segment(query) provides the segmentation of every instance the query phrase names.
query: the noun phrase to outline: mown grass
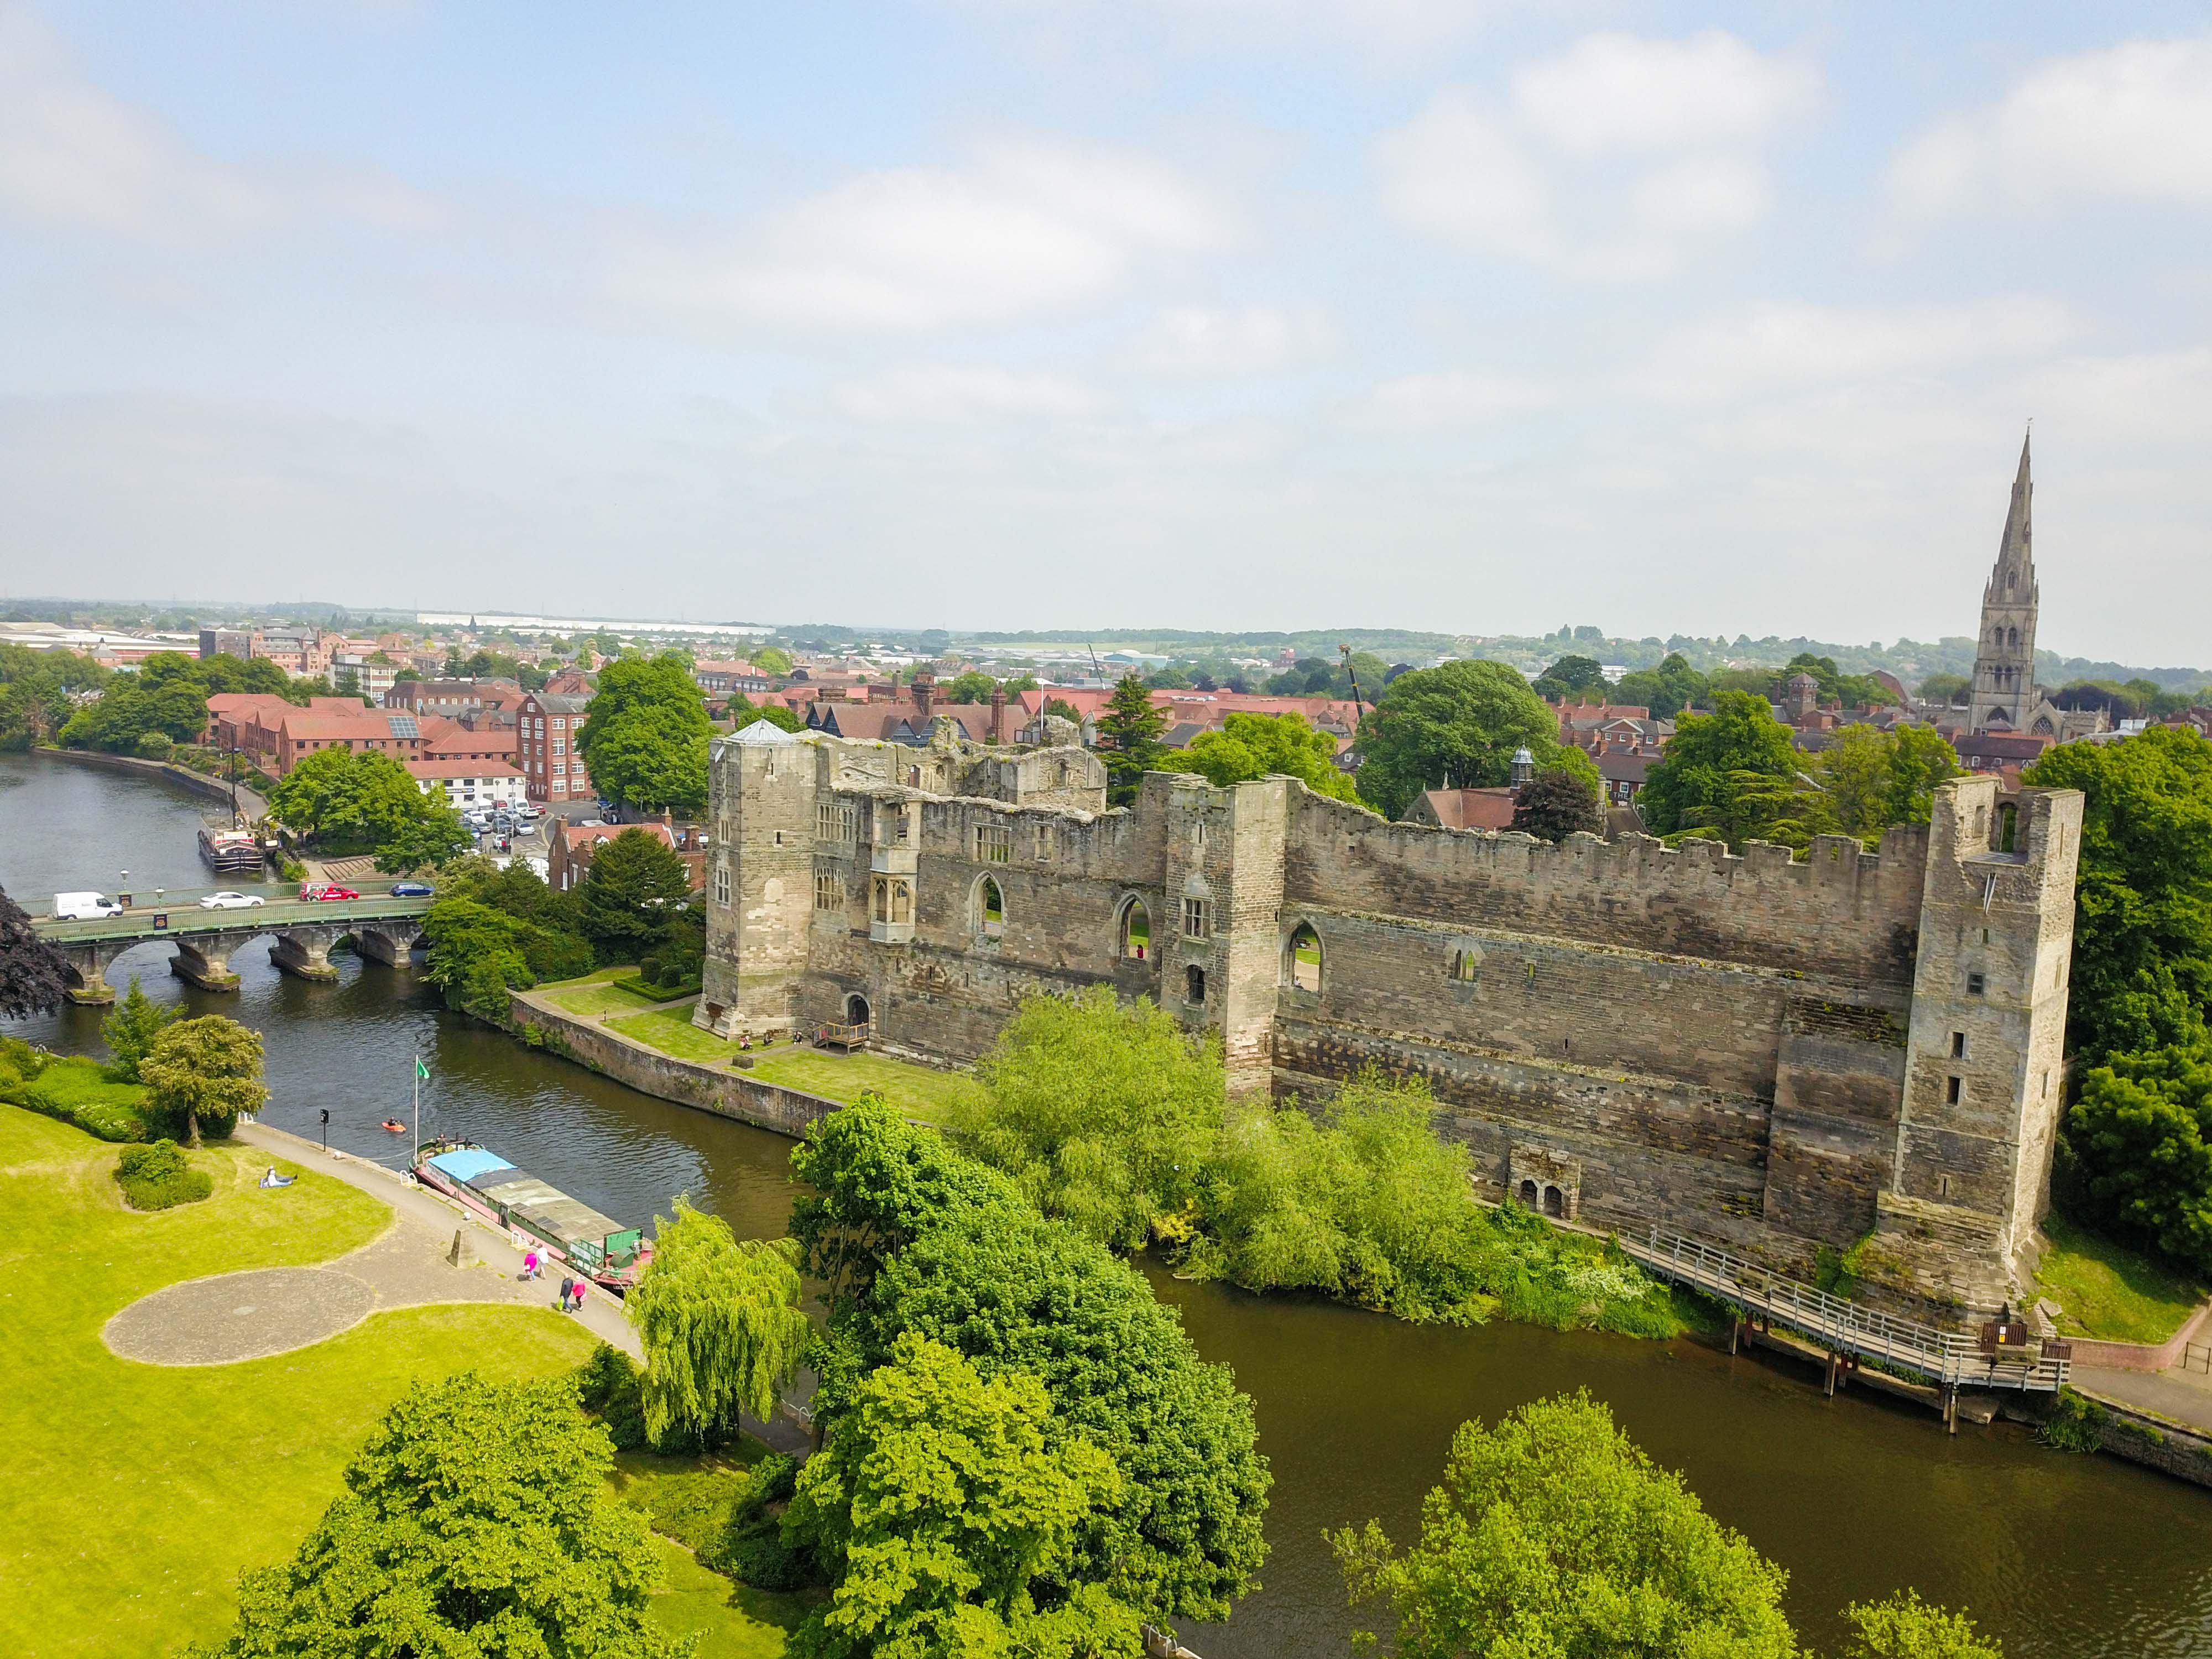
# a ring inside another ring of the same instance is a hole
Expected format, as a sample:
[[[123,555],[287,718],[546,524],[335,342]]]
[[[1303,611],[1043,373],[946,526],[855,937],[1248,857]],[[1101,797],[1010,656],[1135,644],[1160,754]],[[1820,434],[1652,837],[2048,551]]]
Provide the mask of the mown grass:
[[[635,1012],[639,1006],[635,997],[626,993],[611,982],[621,975],[635,975],[635,967],[618,966],[599,969],[581,978],[561,981],[550,981],[537,988],[555,1006],[569,1013],[588,1017],[615,1012]]]
[[[2037,1289],[2063,1310],[2059,1327],[2063,1334],[2112,1340],[2156,1344],[2172,1336],[2207,1295],[2207,1287],[2166,1263],[2087,1230],[2054,1212],[2043,1226],[2051,1247],[2038,1267]]]
[[[940,1070],[865,1051],[844,1055],[793,1047],[754,1054],[748,1076],[848,1104],[865,1092],[878,1093],[906,1117],[943,1128],[950,1121],[955,1103],[971,1097],[980,1086],[969,1073]]]
[[[738,1052],[737,1046],[692,1024],[693,1006],[688,1002],[681,1006],[634,1013],[605,1022],[608,1028],[672,1057],[707,1065],[724,1064]],[[635,1008],[635,1000],[625,999],[622,1006]]]
[[[653,1617],[667,1629],[705,1632],[699,1659],[776,1659],[784,1652],[787,1633],[804,1620],[814,1599],[805,1593],[780,1594],[746,1587],[701,1565],[695,1553],[711,1550],[729,1525],[731,1510],[748,1487],[747,1468],[765,1449],[748,1438],[721,1452],[698,1458],[668,1458],[639,1452],[618,1455],[611,1484],[623,1502],[647,1516],[670,1563],[670,1592],[653,1604]]]
[[[307,1169],[289,1188],[257,1188],[267,1153],[224,1144],[189,1155],[215,1183],[208,1200],[147,1216],[127,1212],[110,1174],[118,1153],[70,1126],[4,1105],[0,1111],[0,1653],[31,1658],[159,1655],[220,1634],[233,1618],[239,1571],[286,1559],[340,1488],[340,1473],[378,1418],[411,1382],[469,1369],[507,1380],[569,1370],[592,1346],[586,1334],[550,1310],[499,1306],[444,1306],[385,1312],[333,1340],[291,1353],[229,1366],[167,1368],[121,1360],[100,1342],[100,1328],[120,1309],[165,1285],[217,1273],[325,1261],[374,1239],[390,1222],[391,1210],[369,1194]]]

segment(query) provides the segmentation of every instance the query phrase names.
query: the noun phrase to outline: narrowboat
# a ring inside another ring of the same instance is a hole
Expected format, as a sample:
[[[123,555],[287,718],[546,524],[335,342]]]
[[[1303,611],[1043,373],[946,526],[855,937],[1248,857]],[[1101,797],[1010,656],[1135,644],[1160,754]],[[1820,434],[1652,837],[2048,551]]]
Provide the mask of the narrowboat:
[[[264,849],[250,831],[203,826],[198,833],[199,849],[204,860],[219,873],[251,873],[261,871],[264,860]]]
[[[475,1143],[441,1139],[419,1147],[414,1172],[418,1180],[507,1230],[516,1249],[537,1247],[560,1263],[618,1294],[635,1283],[652,1255],[652,1244],[637,1228],[626,1228]]]

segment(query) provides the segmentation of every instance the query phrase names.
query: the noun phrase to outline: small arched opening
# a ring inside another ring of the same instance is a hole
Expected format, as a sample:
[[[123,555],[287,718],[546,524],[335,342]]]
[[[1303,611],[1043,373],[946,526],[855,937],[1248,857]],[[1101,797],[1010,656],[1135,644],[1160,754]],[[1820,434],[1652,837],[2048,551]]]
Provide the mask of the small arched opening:
[[[2019,809],[2017,804],[2008,802],[1998,807],[1996,851],[2007,854],[2017,852],[2016,841]]]
[[[1185,1000],[1192,1006],[1202,1006],[1206,1000],[1206,971],[1200,964],[1191,963],[1185,968]]]
[[[1142,961],[1149,957],[1151,931],[1148,908],[1140,899],[1132,897],[1122,906],[1119,923],[1119,955],[1125,959]]]
[[[1561,1188],[1555,1185],[1547,1185],[1543,1190],[1543,1210],[1547,1216],[1557,1218],[1564,1218],[1565,1212],[1565,1200]]]
[[[2019,647],[2019,631],[2016,628],[2007,629],[2007,648],[2015,650]]]
[[[1522,1206],[1533,1212],[1537,1209],[1540,1201],[1537,1183],[1532,1179],[1522,1179],[1519,1188],[1519,1198]]]
[[[1464,949],[1455,951],[1451,958],[1450,976],[1456,982],[1473,983],[1477,980],[1480,958],[1474,951]]]
[[[1286,982],[1297,989],[1318,993],[1322,986],[1322,955],[1321,941],[1310,924],[1301,921],[1292,932],[1285,947],[1285,975]]]
[[[977,933],[980,938],[991,940],[1002,939],[1005,932],[1005,906],[1002,890],[994,877],[985,876],[978,884],[975,900]]]
[[[872,1012],[869,1003],[866,997],[858,994],[851,994],[845,999],[845,1018],[848,1024],[865,1026],[871,1023]]]

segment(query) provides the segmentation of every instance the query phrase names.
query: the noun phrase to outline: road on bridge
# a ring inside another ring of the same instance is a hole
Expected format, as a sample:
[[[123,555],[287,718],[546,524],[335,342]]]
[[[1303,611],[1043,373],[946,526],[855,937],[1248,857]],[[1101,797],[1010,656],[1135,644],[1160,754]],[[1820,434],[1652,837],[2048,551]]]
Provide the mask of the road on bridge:
[[[261,906],[238,909],[202,909],[198,903],[201,892],[166,893],[160,905],[137,904],[118,915],[92,921],[61,921],[48,917],[32,919],[39,937],[58,945],[143,939],[224,933],[251,933],[309,924],[330,925],[420,917],[435,900],[430,897],[395,898],[387,891],[363,890],[363,896],[356,901],[321,902],[270,897]]]

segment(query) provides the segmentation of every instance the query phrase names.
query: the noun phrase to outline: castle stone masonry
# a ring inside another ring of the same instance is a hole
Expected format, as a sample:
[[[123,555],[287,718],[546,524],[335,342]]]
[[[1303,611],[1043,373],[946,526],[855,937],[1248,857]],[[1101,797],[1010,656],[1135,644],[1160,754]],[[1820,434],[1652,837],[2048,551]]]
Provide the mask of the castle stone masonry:
[[[944,1064],[973,1061],[1028,994],[1108,984],[1220,1036],[1232,1087],[1316,1101],[1364,1066],[1426,1080],[1445,1108],[1439,1124],[1472,1152],[1481,1191],[1622,1231],[1670,1228],[1735,1244],[1790,1268],[1875,1234],[1865,1259],[1901,1294],[1979,1308],[2015,1293],[2034,1264],[2057,1117],[2081,797],[2033,789],[2001,801],[1996,778],[1965,776],[1937,788],[1931,825],[1892,829],[1872,854],[1848,836],[1820,836],[1798,860],[1785,848],[1574,836],[1557,847],[1519,835],[1391,823],[1280,777],[1219,789],[1188,775],[1148,774],[1133,807],[1107,809],[1103,765],[1073,741],[1017,750],[970,744],[942,724],[925,749],[781,732],[761,723],[713,746],[708,961],[697,1022],[726,1036],[866,1020],[878,1046]]]

